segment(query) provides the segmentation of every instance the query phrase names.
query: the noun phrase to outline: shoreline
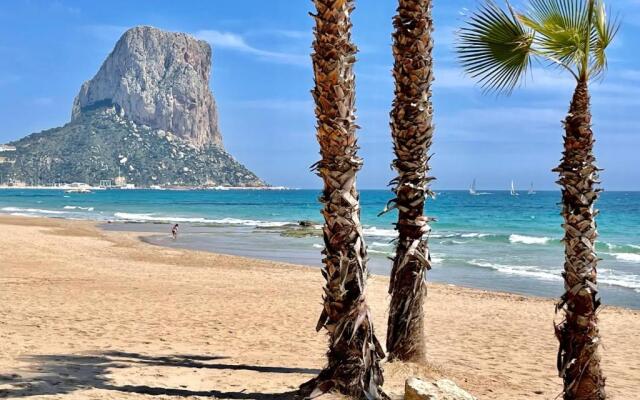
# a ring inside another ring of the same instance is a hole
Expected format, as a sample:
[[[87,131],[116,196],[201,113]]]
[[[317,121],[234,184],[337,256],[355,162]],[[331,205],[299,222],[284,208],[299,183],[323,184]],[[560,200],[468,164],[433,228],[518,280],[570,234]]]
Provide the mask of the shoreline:
[[[0,396],[58,395],[71,399],[114,397],[133,400],[143,394],[162,394],[171,399],[185,396],[245,399],[287,399],[286,394],[314,375],[324,365],[325,335],[313,330],[321,308],[322,278],[317,268],[219,254],[154,246],[139,240],[145,234],[103,231],[94,222],[0,216],[0,225],[7,234],[0,237],[2,253],[0,305]],[[562,387],[554,366],[557,344],[552,327],[554,302],[547,299],[430,283],[426,300],[428,365],[385,364],[385,389],[392,394],[401,392],[406,377],[449,378],[479,398],[502,400],[518,398],[547,399],[556,397]],[[640,311],[608,306],[602,310],[603,365],[611,398],[625,399],[640,391],[640,336]],[[380,340],[384,343],[388,278],[374,274],[368,281],[368,299]]]
[[[320,265],[312,265],[299,262],[280,261],[264,258],[256,258],[243,255],[207,250],[199,250],[181,246],[167,246],[153,241],[154,237],[159,235],[156,233],[139,231],[135,230],[117,230],[119,229],[108,230],[104,229],[106,225],[99,223],[95,225],[97,229],[105,230],[111,232],[130,233],[134,233],[140,242],[148,245],[165,249],[180,249],[186,251],[192,251],[201,252],[214,255],[220,255],[240,258],[249,262],[258,260],[265,262],[282,262],[287,265],[304,268],[315,271],[323,267]],[[426,284],[431,285],[445,286],[490,293],[497,295],[524,297],[528,299],[548,302],[551,301],[556,302],[555,298],[515,292],[511,292],[507,290],[494,290],[445,282],[431,281],[427,279]],[[373,273],[369,270],[369,276],[373,278],[388,279],[390,275],[386,274]],[[605,305],[606,307],[632,311],[640,311],[640,309],[636,309],[631,307],[617,306],[609,306]],[[321,254],[318,250],[318,262],[321,258]]]
[[[218,226],[214,227],[181,223],[181,232],[177,241],[170,239],[165,232],[167,224],[144,222],[115,222],[108,224],[96,224],[100,228],[108,231],[144,233],[143,242],[166,248],[202,251],[213,254],[222,254],[308,266],[315,269],[322,268],[320,252],[321,248],[307,240],[300,243],[301,238],[296,238],[296,243],[272,230],[263,230],[252,227]],[[427,273],[427,281],[445,285],[449,284],[460,287],[525,296],[541,298],[557,302],[562,293],[563,284],[559,272],[556,281],[546,283],[519,279],[509,275],[492,277],[495,271],[485,268],[470,268],[463,265],[452,268],[448,266],[443,267],[438,262],[434,262],[432,270]],[[605,305],[633,310],[640,310],[640,302],[635,301],[637,291],[627,288],[601,284],[600,289],[603,295]],[[370,249],[368,267],[371,274],[386,277],[390,274],[391,263],[385,255],[379,255]],[[245,237],[252,237],[252,246],[237,246],[234,239],[241,240]]]
[[[179,191],[202,190],[216,190],[220,191],[235,190],[254,190],[260,191],[262,190],[269,191],[300,190],[295,188],[290,188],[282,186],[164,186],[154,185],[157,187],[118,187],[114,186],[110,187],[99,186],[95,186],[87,184],[80,184],[79,186],[91,190],[157,190],[161,191],[166,190]],[[77,189],[78,185],[70,184],[63,184],[65,185],[53,186],[14,186],[0,185],[0,190],[66,190]]]
[[[214,191],[101,190],[90,194],[70,194],[57,190],[0,190],[0,212],[15,215],[119,222],[141,222],[144,230],[149,226],[163,232],[157,223],[180,223],[185,230],[178,243],[160,243],[172,247],[177,244],[185,248],[319,266],[320,260],[318,254],[323,244],[318,231],[300,233],[297,221],[313,221],[318,224],[317,192],[308,190],[279,192],[262,190]],[[464,286],[558,299],[564,293],[561,273],[564,257],[561,240],[562,234],[553,211],[555,195],[541,193],[536,196],[525,196],[517,201],[511,196],[496,193],[492,196],[471,196],[464,192],[447,192],[431,203],[432,213],[442,218],[429,239],[434,264],[428,280]],[[597,244],[598,253],[602,260],[598,278],[604,303],[640,310],[640,237],[634,227],[640,223],[639,213],[628,203],[639,201],[640,196],[624,195],[604,196],[603,226],[607,227]],[[386,191],[363,191],[362,217],[370,261],[369,266],[373,273],[389,275],[391,265],[386,258],[394,255],[395,247],[391,241],[397,236],[391,215],[376,216],[389,195]],[[247,240],[240,233],[250,234],[251,246],[240,245]],[[507,214],[500,216],[500,210],[507,210]],[[220,234],[234,238],[220,239]]]

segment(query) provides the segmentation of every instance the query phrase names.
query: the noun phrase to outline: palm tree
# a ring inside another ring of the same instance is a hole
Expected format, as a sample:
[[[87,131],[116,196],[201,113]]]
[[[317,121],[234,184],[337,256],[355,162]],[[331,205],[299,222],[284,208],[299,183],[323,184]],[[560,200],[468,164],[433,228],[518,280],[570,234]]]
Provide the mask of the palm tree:
[[[608,17],[603,0],[529,0],[529,8],[524,12],[518,12],[509,5],[505,11],[492,1],[488,1],[473,15],[459,33],[458,54],[463,67],[488,90],[509,93],[522,81],[535,58],[556,66],[576,78],[576,87],[564,125],[565,130],[563,155],[560,165],[553,170],[559,173],[562,192],[562,208],[565,250],[564,277],[566,290],[556,309],[564,312],[563,321],[555,327],[559,345],[557,364],[560,376],[564,379],[564,399],[605,399],[605,379],[600,367],[598,319],[597,313],[600,303],[597,293],[597,256],[594,248],[597,235],[594,204],[599,195],[598,183],[598,170],[593,153],[594,140],[591,125],[589,82],[602,76],[607,66],[606,52],[620,25]]]
[[[383,378],[380,361],[384,356],[384,352],[375,335],[370,312],[365,299],[365,289],[368,272],[366,266],[366,250],[360,218],[359,194],[356,189],[356,173],[361,169],[362,161],[357,154],[355,103],[355,80],[353,69],[357,48],[351,41],[351,13],[354,8],[354,0],[314,0],[316,10],[313,48],[314,52],[312,56],[315,80],[315,87],[312,93],[316,104],[317,137],[321,150],[321,160],[314,166],[325,185],[320,199],[324,206],[322,213],[325,219],[323,231],[325,244],[322,273],[326,281],[323,298],[324,304],[316,329],[326,328],[329,337],[328,364],[318,377],[302,385],[301,392],[312,397],[332,390],[360,399],[382,399],[387,398],[382,390]]]
[[[424,234],[429,232],[429,218],[424,215],[425,198],[432,194],[428,186],[433,177],[428,177],[429,167],[427,153],[431,145],[433,133],[431,93],[432,71],[432,37],[431,0],[400,0],[394,21],[393,50],[394,59],[395,97],[391,114],[391,127],[396,158],[392,164],[399,175],[393,180],[395,197],[384,211],[397,208],[399,212],[396,227],[399,234],[389,288],[391,299],[388,322],[387,339],[388,358],[404,361],[415,361],[420,362],[425,360],[425,345],[423,304],[426,293],[425,280],[426,271],[430,268],[430,256]]]

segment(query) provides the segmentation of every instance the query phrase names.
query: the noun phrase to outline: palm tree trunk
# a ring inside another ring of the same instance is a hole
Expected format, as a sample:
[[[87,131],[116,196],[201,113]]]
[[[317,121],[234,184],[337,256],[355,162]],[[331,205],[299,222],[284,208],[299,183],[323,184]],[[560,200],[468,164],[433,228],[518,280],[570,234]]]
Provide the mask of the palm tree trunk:
[[[433,195],[428,186],[433,177],[428,177],[428,151],[431,145],[433,133],[431,93],[432,71],[432,37],[431,0],[399,0],[398,13],[394,19],[395,30],[393,49],[394,58],[395,98],[391,115],[391,125],[396,158],[392,164],[399,174],[394,181],[396,198],[391,201],[399,211],[396,227],[399,233],[389,289],[391,296],[387,336],[388,359],[422,362],[426,358],[423,305],[426,294],[425,275],[430,266],[429,250],[424,235],[430,231],[429,218],[424,215],[425,197]]]
[[[600,367],[600,356],[598,348],[600,343],[597,313],[600,301],[597,297],[597,268],[598,258],[595,251],[595,243],[597,236],[595,217],[599,212],[593,208],[601,189],[594,188],[598,183],[598,170],[593,153],[594,140],[591,126],[590,99],[586,82],[579,82],[576,88],[567,118],[564,123],[566,132],[565,136],[563,158],[559,167],[553,170],[560,173],[559,183],[562,187],[562,213],[564,220],[565,263],[564,267],[565,293],[556,309],[564,309],[564,320],[556,328],[556,335],[560,343],[558,355],[558,368],[560,375],[564,380],[564,400],[586,399],[593,400],[605,399],[605,380]]]
[[[316,104],[317,137],[321,150],[321,159],[316,166],[319,176],[323,179],[324,187],[320,200],[324,205],[322,213],[325,219],[323,260],[324,268],[322,272],[326,282],[324,289],[324,307],[317,325],[317,331],[325,327],[329,337],[328,364],[317,378],[300,386],[302,394],[314,396],[332,390],[360,399],[387,399],[382,389],[383,379],[380,361],[384,356],[384,352],[375,335],[370,312],[365,299],[365,289],[368,272],[365,264],[367,256],[360,219],[359,195],[356,189],[356,175],[362,165],[362,161],[357,155],[355,103],[355,80],[353,69],[357,49],[351,41],[351,25],[350,15],[354,8],[354,0],[314,0],[316,8],[314,52],[312,56],[315,78],[315,88],[312,93]]]

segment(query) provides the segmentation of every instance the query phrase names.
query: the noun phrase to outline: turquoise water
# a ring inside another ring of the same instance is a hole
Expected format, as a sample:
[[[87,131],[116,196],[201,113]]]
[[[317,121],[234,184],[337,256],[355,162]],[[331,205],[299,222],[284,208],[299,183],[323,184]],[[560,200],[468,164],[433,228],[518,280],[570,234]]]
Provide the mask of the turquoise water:
[[[158,244],[230,253],[320,266],[322,241],[320,237],[292,238],[280,236],[281,230],[300,220],[312,220],[322,224],[317,198],[320,192],[313,190],[263,191],[257,190],[199,191],[181,191],[121,190],[97,191],[91,194],[70,194],[55,190],[0,190],[0,212],[17,215],[112,221],[108,228],[159,232],[149,240]],[[463,191],[444,191],[428,204],[428,214],[437,218],[430,241],[434,263],[429,280],[481,288],[552,297],[558,297],[563,291],[560,275],[563,259],[561,220],[558,204],[559,192],[539,192],[533,195],[510,196],[508,192],[496,192],[474,197]],[[640,308],[640,192],[604,192],[598,205],[601,213],[598,219],[600,238],[597,248],[602,260],[599,270],[599,280],[604,303]],[[392,224],[396,214],[390,213],[382,217],[376,217],[390,197],[389,191],[362,191],[362,218],[369,250],[371,270],[376,273],[388,274],[395,235]],[[176,242],[167,235],[171,223],[181,223],[181,234]]]

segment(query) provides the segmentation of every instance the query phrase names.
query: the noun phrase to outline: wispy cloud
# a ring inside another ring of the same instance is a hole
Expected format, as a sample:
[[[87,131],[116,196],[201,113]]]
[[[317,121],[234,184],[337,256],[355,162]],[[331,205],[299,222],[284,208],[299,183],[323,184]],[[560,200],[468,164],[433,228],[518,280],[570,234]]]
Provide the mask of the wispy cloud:
[[[439,129],[447,132],[447,140],[479,141],[488,142],[522,142],[523,138],[520,134],[522,127],[526,125],[526,134],[535,136],[530,136],[525,140],[547,141],[551,138],[555,138],[561,131],[561,121],[564,115],[565,111],[561,109],[531,106],[516,106],[512,107],[505,106],[501,107],[471,108],[445,115],[436,116],[436,121]]]
[[[94,25],[86,25],[79,28],[84,32],[93,36],[102,41],[110,43],[115,43],[129,27],[120,25],[100,24],[96,24]]]
[[[528,74],[520,89],[531,91],[556,91],[560,89],[573,87],[575,84],[571,77],[556,71],[539,68],[533,68]],[[447,63],[439,64],[437,62],[434,68],[434,88],[455,89],[465,89],[479,87],[476,81],[468,75],[459,67],[453,64]],[[392,66],[378,65],[376,66],[371,66],[357,72],[357,78],[363,79],[372,82],[393,84],[392,70]]]
[[[276,98],[274,99],[259,99],[251,100],[229,101],[226,103],[229,105],[238,106],[244,108],[271,110],[281,110],[312,114],[314,107],[312,100],[297,100]]]
[[[201,30],[194,33],[195,37],[208,42],[215,48],[231,50],[254,56],[261,61],[300,66],[310,66],[310,61],[308,56],[304,55],[260,49],[249,44],[242,35],[236,33],[213,30]]]
[[[62,12],[73,15],[79,15],[82,13],[81,12],[80,8],[71,6],[65,4],[61,1],[54,1],[50,3],[50,7],[52,11]]]
[[[259,30],[252,30],[246,33],[246,36],[273,36],[291,39],[308,40],[310,44],[313,36],[311,31],[294,30],[280,29],[261,29]]]

